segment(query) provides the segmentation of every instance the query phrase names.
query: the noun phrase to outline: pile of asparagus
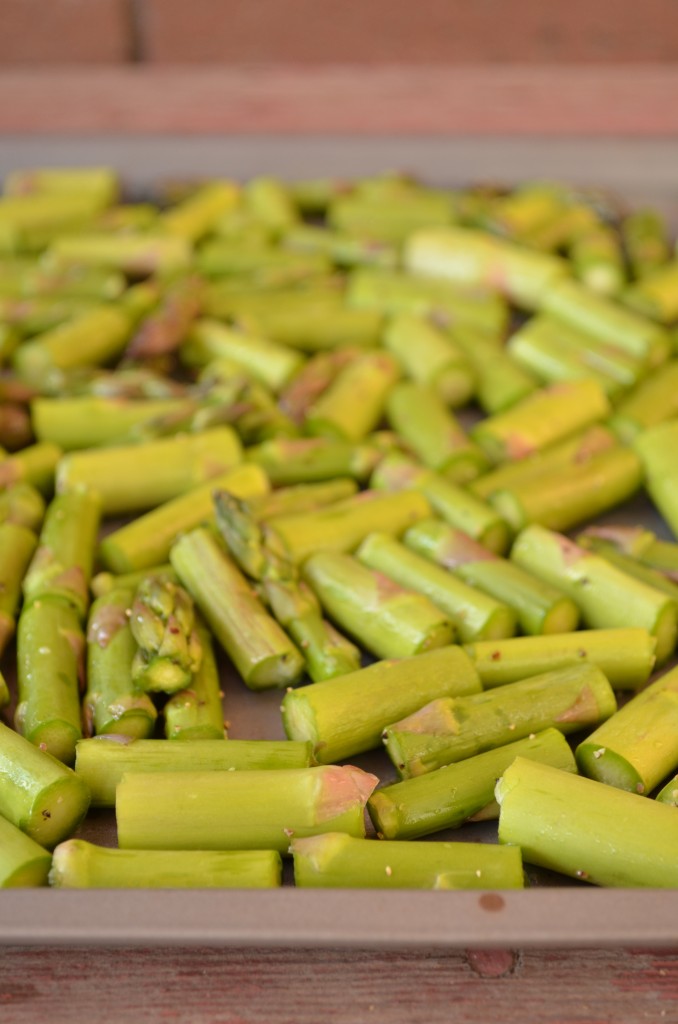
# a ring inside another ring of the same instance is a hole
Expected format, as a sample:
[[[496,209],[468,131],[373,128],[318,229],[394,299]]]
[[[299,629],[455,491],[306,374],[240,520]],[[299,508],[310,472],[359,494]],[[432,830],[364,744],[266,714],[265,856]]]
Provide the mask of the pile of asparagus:
[[[282,856],[292,853],[297,886],[518,888],[524,885],[523,861],[601,885],[678,887],[678,669],[667,670],[678,635],[678,545],[643,528],[589,523],[644,489],[678,537],[678,264],[661,218],[651,209],[628,212],[607,195],[548,182],[514,188],[433,189],[397,173],[356,182],[251,180],[171,183],[159,189],[157,203],[123,202],[116,173],[95,168],[21,171],[8,176],[0,203],[0,587],[0,647],[9,682],[0,686],[0,886],[279,886]],[[221,652],[252,691],[281,688],[285,741],[227,739],[217,655]],[[118,849],[105,849],[74,836],[89,807],[116,807]],[[412,841],[472,821],[499,817],[499,844]],[[395,769],[381,780],[350,761],[383,743]],[[365,809],[377,835],[366,839]]]

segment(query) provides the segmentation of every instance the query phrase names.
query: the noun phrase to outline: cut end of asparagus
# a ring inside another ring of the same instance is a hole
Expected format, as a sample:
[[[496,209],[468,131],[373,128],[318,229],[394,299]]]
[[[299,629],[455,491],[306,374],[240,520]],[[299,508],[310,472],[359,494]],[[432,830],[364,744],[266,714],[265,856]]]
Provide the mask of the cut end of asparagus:
[[[23,831],[43,847],[51,849],[59,842],[74,831],[83,819],[89,807],[90,797],[88,788],[83,781],[71,773],[68,778],[58,780],[41,792],[39,797],[32,806],[30,816],[22,825]]]
[[[294,691],[289,691],[283,699],[281,707],[283,726],[287,739],[312,743],[315,756],[321,755],[321,747],[318,743],[318,732],[313,705],[306,699],[302,688]]]
[[[316,816],[319,823],[336,819],[353,809],[357,804],[364,806],[380,780],[376,776],[354,766],[339,766],[329,765],[321,775],[321,791],[316,808]]]
[[[548,610],[544,617],[541,632],[545,635],[570,633],[575,631],[579,623],[579,612],[577,606],[568,598],[564,597]]]
[[[25,737],[41,750],[51,755],[68,766],[74,764],[76,744],[82,737],[82,733],[68,722],[61,720],[55,720],[42,723]],[[22,705],[18,706],[16,716],[18,726],[22,719]]]
[[[616,788],[641,795],[645,794],[645,786],[641,776],[627,759],[611,750],[597,743],[584,742],[577,747],[576,756],[578,765],[581,773],[589,778]]]

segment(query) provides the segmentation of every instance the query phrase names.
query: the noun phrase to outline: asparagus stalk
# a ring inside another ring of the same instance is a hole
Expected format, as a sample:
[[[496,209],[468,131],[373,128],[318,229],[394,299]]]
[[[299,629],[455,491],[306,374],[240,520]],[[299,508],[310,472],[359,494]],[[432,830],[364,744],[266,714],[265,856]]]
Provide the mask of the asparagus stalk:
[[[95,845],[80,839],[72,839],[59,845],[54,852],[49,880],[51,885],[58,888],[165,888],[232,888],[247,889],[274,888],[281,884],[282,863],[278,852],[272,850],[228,851],[131,850],[109,849]]]
[[[390,425],[398,434],[405,444],[426,467],[437,472],[454,483],[467,483],[489,468],[488,459],[480,448],[469,439],[459,423],[433,388],[407,380],[395,386],[389,396],[387,403],[387,414]]]
[[[71,265],[106,267],[120,270],[130,276],[141,277],[155,273],[169,274],[187,269],[191,259],[191,245],[183,238],[163,235],[155,232],[113,235],[104,232],[76,235],[65,234],[54,240],[48,249],[48,259],[56,266]]]
[[[44,495],[52,495],[54,488],[54,479],[56,468],[62,453],[60,448],[52,443],[46,442],[32,445],[0,461],[0,487],[8,488],[20,482],[31,484]]]
[[[399,361],[406,375],[417,383],[433,390],[446,406],[456,407],[464,405],[474,394],[475,378],[470,361],[462,350],[454,344],[453,339],[424,318],[408,314],[402,314],[392,319],[384,334],[384,345]]]
[[[201,305],[202,288],[200,280],[196,277],[189,277],[180,280],[169,287],[165,293],[159,307],[144,318],[128,344],[125,354],[128,359],[141,360],[163,356],[173,352],[179,347],[200,311]]]
[[[47,851],[8,820],[0,816],[0,888],[29,887],[46,885],[52,859]]]
[[[134,591],[132,587],[118,585],[95,600],[90,612],[87,634],[87,689],[84,700],[84,719],[89,733],[104,734],[119,734],[132,738],[151,736],[158,713],[150,699],[145,693],[138,692],[132,680],[132,665],[138,648],[130,627],[130,618]]]
[[[483,501],[440,476],[424,469],[411,460],[399,455],[385,457],[373,474],[370,483],[374,488],[398,492],[408,488],[414,488],[422,493],[436,514],[452,526],[462,530],[494,552],[503,553],[509,545],[509,527],[498,513]],[[384,528],[376,523],[375,529]]]
[[[494,800],[494,789],[497,781],[518,755],[568,771],[576,772],[576,762],[565,737],[556,729],[550,728],[539,733],[438,769],[427,774],[398,782],[376,790],[368,800],[368,811],[379,836],[389,840],[411,840],[444,829],[458,827],[470,820],[484,820],[499,817],[499,809]]]
[[[200,528],[183,535],[171,550],[171,562],[184,585],[196,602],[208,624],[249,688],[260,689],[285,686],[299,680],[304,668],[303,657],[253,593],[245,578],[230,559],[214,534],[206,528]]]
[[[656,798],[658,802],[673,806],[678,807],[678,775],[672,779],[661,789]]]
[[[531,523],[537,523],[553,529],[565,530],[605,512],[627,500],[640,488],[643,475],[640,459],[633,451],[623,448],[614,448],[584,462],[556,469],[525,483],[495,491],[489,498],[489,502],[510,525],[516,533]]]
[[[390,757],[402,778],[411,778],[528,736],[551,726],[566,734],[603,721],[616,711],[617,706],[613,691],[603,673],[595,665],[579,663],[479,694],[457,698],[445,697],[436,699],[404,719],[389,726],[384,733],[384,743]]]
[[[37,548],[24,578],[23,589],[26,602],[31,603],[43,598],[56,598],[65,600],[73,606],[81,620],[86,616],[89,603],[89,587],[100,519],[100,502],[97,494],[82,487],[76,487],[58,495],[49,506]]]
[[[367,534],[377,529],[396,535],[401,534],[407,527],[431,514],[431,507],[423,494],[412,491],[404,491],[400,493],[384,494],[368,490],[354,497],[308,514],[292,515],[271,518],[268,524],[284,542],[290,555],[296,562],[301,563],[310,555],[320,551],[346,552],[355,549]]]
[[[10,702],[10,696],[9,689],[5,679],[1,672],[0,675],[0,709],[6,705]]]
[[[279,516],[311,512],[355,495],[358,489],[355,481],[349,478],[340,478],[309,484],[299,484],[277,489],[268,495],[247,502],[250,513],[260,522]]]
[[[86,813],[90,801],[88,786],[69,768],[0,722],[0,814],[43,847],[51,848],[74,831]]]
[[[656,638],[656,664],[662,664],[672,653],[676,642],[678,606],[671,598],[613,566],[598,555],[588,552],[561,535],[538,525],[526,527],[517,538],[511,553],[512,560],[548,583],[556,586],[573,599],[580,609],[584,623],[592,629],[639,626],[645,628]]]
[[[15,718],[15,726],[29,741],[68,765],[74,761],[76,741],[82,736],[80,705],[80,686],[84,673],[83,664],[85,641],[80,625],[78,611],[70,604],[57,597],[47,596],[36,599],[23,610],[19,620],[17,639],[17,661],[18,701]]]
[[[116,735],[81,740],[77,743],[75,770],[91,794],[92,807],[114,807],[116,788],[125,775],[150,772],[188,772],[274,771],[307,768],[311,763],[311,742],[275,741],[269,740],[195,739],[189,743],[178,743],[168,739],[133,739]]]
[[[629,288],[624,295],[625,303],[640,314],[664,324],[671,324],[678,320],[678,260],[674,260],[648,274]]]
[[[476,667],[484,689],[489,689],[578,663],[587,662],[598,667],[616,690],[638,690],[646,684],[655,665],[656,639],[643,628],[614,628],[581,631],[548,636],[522,637],[499,641],[481,641],[464,648]]]
[[[321,352],[309,359],[295,374],[280,394],[279,400],[282,410],[288,414],[296,424],[301,425],[314,401],[326,391],[339,371],[349,364],[359,353],[360,349],[347,347],[328,352]]]
[[[225,725],[223,717],[222,694],[218,668],[209,631],[198,623],[198,634],[202,655],[200,665],[192,679],[189,687],[174,694],[164,706],[165,734],[168,740],[178,740],[223,739],[225,735]]]
[[[678,840],[678,817],[671,808],[566,772],[519,757],[504,774],[497,787],[497,798],[500,804],[499,842],[519,845],[527,862],[545,867],[593,884],[626,887],[675,888],[678,884],[678,865],[675,856]]]
[[[15,618],[21,596],[22,583],[27,569],[34,555],[37,545],[37,538],[33,531],[24,526],[10,522],[0,523],[0,655],[4,652],[15,631]]]
[[[516,616],[509,607],[455,577],[446,568],[433,564],[429,560],[385,534],[375,532],[366,537],[356,555],[361,562],[401,587],[405,587],[425,596],[448,616],[463,643],[477,639],[503,638],[514,634],[516,627]]]
[[[208,233],[218,218],[234,209],[239,202],[240,194],[238,187],[230,181],[212,181],[199,188],[193,193],[164,212],[158,217],[156,225],[160,232],[188,242],[195,242]]]
[[[539,378],[512,359],[505,348],[499,346],[477,329],[462,325],[455,325],[448,329],[449,336],[454,343],[466,356],[475,374],[475,399],[483,411],[489,415],[501,412],[522,400],[539,388]]]
[[[303,573],[330,618],[379,658],[404,658],[450,644],[454,636],[453,624],[448,615],[424,595],[402,587],[380,572],[373,571],[349,555],[326,551],[314,554],[305,562]]]
[[[268,490],[268,481],[262,470],[256,465],[242,465],[205,483],[140,517],[110,534],[102,540],[100,547],[101,558],[107,567],[117,573],[130,573],[156,566],[168,560],[172,544],[181,533],[193,529],[203,522],[210,521],[213,516],[213,491],[223,488],[243,499],[249,499],[264,495]]]
[[[88,204],[105,207],[117,199],[120,186],[118,176],[114,170],[104,167],[88,167],[86,168],[33,168],[16,170],[7,175],[4,182],[4,195],[9,196],[20,196],[75,197],[76,203],[80,197],[86,197]]]
[[[131,573],[118,575],[103,571],[95,575],[92,579],[90,589],[95,598],[101,597],[116,589],[131,590],[130,604],[134,593],[139,584],[150,574],[178,583],[178,577],[169,563],[136,571]]]
[[[678,602],[678,584],[656,570],[641,563],[631,556],[619,551],[617,547],[603,536],[597,535],[596,528],[592,527],[577,536],[576,541],[581,547],[599,554],[606,560],[631,576],[669,595],[674,601]]]
[[[138,648],[131,666],[132,680],[137,687],[146,692],[163,692],[172,694],[190,685],[201,664],[202,648],[196,627],[193,601],[184,588],[170,580],[150,575],[138,585],[131,608],[130,627]]]
[[[237,435],[230,427],[222,426],[194,435],[181,435],[143,443],[72,453],[62,458],[57,471],[57,489],[61,491],[69,487],[81,485],[98,492],[101,499],[102,512],[105,516],[147,510],[169,501],[234,468],[241,459],[241,446]]]
[[[120,849],[233,850],[272,849],[286,854],[291,839],[337,830],[360,838],[365,835],[364,810],[367,799],[379,780],[356,767],[331,765],[290,770],[233,772],[211,771],[132,773],[124,776],[116,791],[116,815]],[[148,815],[148,806],[153,806],[153,816]]]
[[[671,772],[678,768],[678,670],[674,669],[661,677],[636,696],[578,746],[576,753],[578,766],[583,774],[600,782],[636,793],[647,794]]]
[[[181,398],[157,398],[126,400],[116,397],[84,396],[51,398],[47,397],[36,398],[31,404],[31,414],[35,432],[39,441],[56,445],[65,451],[101,446],[115,443],[139,425],[166,415],[183,412],[186,408],[186,400]]]
[[[623,443],[631,444],[640,433],[678,415],[678,360],[671,360],[655,371],[639,384],[617,407],[609,423]]]
[[[645,485],[653,501],[674,533],[678,537],[678,476],[675,465],[675,446],[678,439],[678,424],[675,420],[654,427],[635,439],[634,447],[642,462],[645,473]]]
[[[635,277],[642,278],[670,259],[670,247],[662,217],[652,209],[646,208],[637,210],[629,214],[623,219],[620,227],[625,246],[627,257]]]
[[[358,238],[353,235],[309,224],[294,227],[287,231],[282,240],[283,245],[290,249],[306,253],[315,253],[327,255],[338,267],[351,267],[369,265],[390,269],[396,267],[398,255],[396,247],[388,243],[366,238]]]
[[[197,321],[190,330],[181,351],[183,361],[190,366],[203,366],[216,358],[226,358],[276,393],[286,386],[304,361],[299,352],[246,331],[229,328],[215,320],[205,318]]]
[[[615,296],[621,292],[626,282],[626,275],[624,257],[617,232],[610,226],[598,223],[593,229],[578,234],[569,247],[569,255],[575,275],[579,280],[595,293],[605,296]]]
[[[20,482],[11,486],[0,494],[0,525],[10,523],[22,526],[34,531],[39,530],[43,522],[45,511],[45,502],[41,494],[29,483]]]
[[[610,406],[599,384],[592,380],[584,379],[563,383],[542,389],[506,411],[483,420],[471,432],[471,436],[494,462],[512,461],[523,459],[606,417],[610,411]]]
[[[524,243],[530,239],[535,232],[561,214],[565,206],[566,201],[559,189],[548,184],[536,183],[528,183],[507,195],[498,197],[490,206],[488,214],[485,220],[490,231]]]
[[[400,375],[400,369],[396,360],[390,353],[381,351],[358,356],[339,371],[330,385],[311,406],[306,415],[305,426],[308,433],[357,443],[363,441],[371,431],[377,427],[382,418],[388,397]]]
[[[437,520],[423,520],[406,531],[403,539],[408,548],[454,574],[471,587],[476,588],[513,609],[523,632],[530,634],[566,633],[578,628],[579,614],[576,604],[556,588],[543,582],[511,562],[501,558],[475,541],[465,533]],[[463,629],[458,625],[460,636],[465,639]]]
[[[11,297],[55,296],[64,297],[86,298],[96,300],[118,300],[125,290],[126,284],[124,276],[118,272],[73,266],[66,268],[51,268],[31,259],[16,258],[0,260],[2,275],[0,283],[0,295]]]
[[[320,763],[331,763],[378,747],[383,729],[391,722],[412,712],[434,698],[478,693],[480,689],[479,678],[468,656],[459,647],[449,646],[397,661],[381,661],[351,674],[287,692],[282,702],[283,725],[288,739],[312,742],[315,756]]]
[[[678,544],[660,540],[653,532],[642,527],[607,526],[589,527],[585,532],[587,537],[601,539],[620,553],[630,557],[647,567],[656,570],[671,580],[678,581]]]
[[[298,218],[294,203],[286,186],[274,178],[262,176],[249,181],[244,190],[245,205],[250,209],[257,219],[266,225],[276,234],[283,232],[296,225]]]
[[[307,280],[315,280],[330,272],[331,262],[326,254],[296,252],[273,245],[270,238],[257,231],[257,235],[248,233],[239,237],[218,237],[204,244],[198,252],[196,260],[198,272],[208,277],[221,279],[220,283],[224,285],[224,277],[233,278],[237,284],[244,280],[250,285],[265,288],[274,288]]]
[[[497,847],[474,843],[455,843],[432,842],[416,845],[405,842],[374,841],[354,838],[334,831],[318,836],[293,840],[291,850],[294,860],[295,884],[300,887],[414,889],[522,889],[524,884],[521,851],[514,847]]]
[[[379,460],[379,451],[368,444],[354,445],[345,441],[322,438],[275,438],[250,448],[245,453],[246,459],[260,466],[266,473],[274,486],[330,481],[338,476],[354,478],[359,481],[365,480]]]

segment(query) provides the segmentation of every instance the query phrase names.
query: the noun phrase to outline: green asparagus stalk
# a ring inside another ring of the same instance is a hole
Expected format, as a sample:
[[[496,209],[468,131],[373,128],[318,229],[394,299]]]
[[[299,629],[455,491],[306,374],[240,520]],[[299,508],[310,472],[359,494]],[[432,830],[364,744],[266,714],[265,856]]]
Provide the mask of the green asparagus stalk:
[[[669,595],[674,601],[678,602],[678,584],[653,568],[643,564],[631,556],[619,551],[615,544],[605,538],[605,527],[601,528],[603,535],[599,535],[597,528],[591,527],[576,537],[576,541],[581,547],[599,554],[606,560],[631,576]]]
[[[116,586],[107,593],[97,598],[90,611],[87,634],[87,690],[84,698],[83,713],[87,733],[121,735],[131,738],[143,738],[152,734],[158,713],[148,695],[137,690],[132,679],[132,665],[138,648],[130,627],[130,617],[134,592],[132,587]]]
[[[642,278],[669,260],[670,256],[670,247],[662,217],[651,208],[637,210],[627,215],[622,221],[620,226],[628,260],[635,277]]]
[[[140,583],[150,574],[178,583],[178,577],[169,563],[161,565],[147,568],[130,573],[118,575],[103,571],[95,575],[91,580],[90,589],[95,599],[104,596],[116,589],[131,590],[133,594]]]
[[[368,801],[368,810],[378,835],[390,840],[411,840],[444,829],[458,827],[470,820],[484,820],[499,817],[499,809],[494,800],[494,790],[497,781],[518,755],[568,771],[576,772],[576,762],[565,737],[558,729],[550,728],[541,732],[422,775],[386,786],[375,791]]]
[[[626,282],[624,257],[617,232],[610,225],[598,224],[591,230],[578,234],[569,247],[569,255],[575,275],[579,280],[595,293],[606,296],[614,296],[620,293]]]
[[[455,843],[432,842],[416,845],[405,842],[374,841],[353,838],[335,831],[310,838],[294,839],[291,846],[294,862],[295,885],[302,887],[343,888],[426,889],[522,889],[524,884],[521,851],[514,847],[497,847],[474,843]],[[506,852],[510,857],[497,855]]]
[[[282,540],[294,561],[301,563],[310,555],[321,551],[348,552],[354,550],[367,535],[377,529],[397,535],[419,520],[430,516],[431,508],[425,496],[414,491],[386,494],[368,490],[352,498],[317,510],[313,513],[275,517],[269,520],[268,524]]]
[[[650,368],[660,365],[666,360],[671,346],[667,333],[659,326],[603,296],[595,294],[577,281],[561,280],[554,283],[543,293],[540,303],[540,309],[573,327],[579,329],[602,341],[616,346],[645,361]]]
[[[215,535],[207,528],[200,528],[183,535],[171,550],[171,562],[184,585],[196,602],[211,629],[229,656],[248,687],[255,690],[289,685],[299,680],[304,668],[303,657],[254,595],[247,581],[228,556]]]
[[[301,252],[323,254],[327,256],[339,267],[351,267],[369,265],[390,269],[397,265],[397,248],[389,243],[366,238],[360,238],[353,235],[310,224],[291,228],[283,237],[282,244],[289,249]]]
[[[331,203],[328,213],[329,222],[332,227],[347,233],[397,244],[401,243],[415,230],[444,223],[451,223],[453,215],[451,202],[443,195],[418,189],[398,196],[398,202],[393,202],[393,195],[375,196],[347,195],[338,197]]]
[[[265,471],[274,486],[330,481],[338,476],[354,478],[362,482],[368,477],[380,458],[378,450],[369,444],[355,445],[345,441],[326,438],[274,438],[246,450],[245,456],[248,461],[255,463]]]
[[[80,684],[83,679],[85,639],[80,626],[79,613],[72,605],[57,597],[46,596],[36,599],[23,610],[19,620],[17,635],[17,664],[18,698],[15,721],[18,731],[32,743],[67,764],[74,763],[76,741],[82,737],[80,702]]]
[[[661,677],[626,704],[577,747],[576,754],[580,771],[590,778],[633,793],[648,794],[671,772],[678,768],[678,670],[674,669]]]
[[[41,846],[51,848],[74,831],[86,813],[90,801],[88,786],[70,769],[0,721],[0,814]]]
[[[297,223],[298,217],[294,203],[286,186],[272,177],[258,177],[249,181],[244,190],[244,199],[246,207],[250,209],[257,219],[266,225],[275,233],[281,233],[291,228]]]
[[[528,736],[551,726],[566,734],[602,722],[616,711],[617,706],[614,694],[605,676],[595,665],[578,663],[479,694],[456,698],[438,698],[385,730],[384,741],[388,753],[402,778],[411,778]]]
[[[266,476],[258,466],[252,464],[239,466],[170,501],[113,532],[103,539],[100,546],[100,554],[105,566],[118,574],[134,572],[160,565],[168,560],[171,547],[177,537],[184,531],[188,531],[213,518],[213,503],[212,498],[214,491],[222,488],[245,500],[261,496],[267,493],[269,484]]]
[[[73,267],[58,269],[46,267],[33,259],[16,258],[0,260],[0,268],[2,275],[0,282],[0,295],[11,297],[56,296],[65,297],[88,298],[94,300],[115,300],[120,298],[125,289],[126,284],[124,276],[114,271],[103,271],[93,268]]]
[[[116,200],[120,186],[118,176],[114,170],[104,167],[88,167],[86,168],[35,168],[15,170],[6,176],[4,182],[4,195],[9,196],[24,196],[85,197],[104,207]]]
[[[102,515],[108,516],[150,509],[169,501],[232,469],[240,462],[242,449],[237,434],[229,426],[222,426],[194,435],[180,435],[133,445],[126,445],[70,453],[60,461],[57,472],[57,490],[62,491],[70,487],[83,486],[97,492],[101,500]]]
[[[6,706],[10,701],[10,696],[9,689],[4,676],[0,672],[0,708]]]
[[[330,766],[274,771],[210,771],[134,773],[124,776],[116,791],[116,814],[120,849],[235,850],[272,849],[286,854],[291,839],[332,831],[341,831],[357,837],[365,836],[364,810],[367,799],[379,780],[355,766]],[[148,814],[148,806],[153,806],[153,816]]]
[[[136,427],[146,422],[169,414],[183,412],[186,408],[186,400],[181,398],[163,398],[140,400],[86,396],[50,398],[36,398],[31,404],[31,412],[35,433],[39,441],[56,445],[65,451],[102,446],[117,442]]]
[[[202,648],[196,627],[193,601],[184,588],[170,580],[148,575],[137,588],[131,608],[130,627],[138,648],[131,667],[132,679],[136,687],[146,692],[163,692],[172,694],[190,685],[201,664]]]
[[[415,382],[433,390],[446,405],[454,408],[466,404],[473,394],[475,386],[475,374],[468,357],[454,342],[451,337],[425,319],[411,314],[400,314],[391,321],[384,334],[384,345],[399,361],[405,374]]]
[[[521,308],[533,311],[567,273],[567,263],[557,257],[528,250],[508,241],[466,228],[433,227],[415,232],[407,241],[404,254],[404,262],[407,269],[414,274],[429,277],[443,278],[459,285],[492,287]]]
[[[527,183],[509,194],[498,198],[491,204],[486,221],[487,226],[492,232],[500,234],[519,242],[526,243],[536,231],[556,217],[565,209],[566,199],[559,189],[547,183]]]
[[[609,421],[611,427],[616,432],[623,443],[631,444],[642,431],[678,416],[678,360],[671,360],[642,381],[617,407]]]
[[[674,855],[678,840],[678,817],[671,808],[566,772],[519,757],[504,774],[497,787],[497,798],[500,804],[499,842],[520,845],[525,861],[557,871],[583,881],[606,886],[672,888],[678,887],[678,866]]]
[[[477,639],[504,638],[515,634],[516,616],[509,607],[453,576],[446,568],[433,564],[429,560],[385,534],[373,533],[364,540],[357,553],[358,560],[395,583],[423,595],[448,616],[463,643]]]
[[[530,677],[582,662],[591,663],[599,668],[616,690],[638,690],[646,684],[655,665],[656,639],[643,628],[626,628],[586,630],[547,636],[513,638],[500,641],[481,641],[464,648],[476,667],[484,689],[498,687]]]
[[[340,477],[332,480],[308,484],[300,484],[278,489],[265,496],[248,501],[248,507],[252,515],[259,521],[264,521],[274,517],[310,512],[354,496],[358,489],[355,480]]]
[[[37,547],[37,538],[33,531],[22,525],[10,522],[0,523],[0,655],[4,652],[15,631],[15,619],[21,596],[23,579]]]
[[[196,262],[198,271],[206,277],[220,279],[222,285],[225,279],[233,278],[238,284],[245,280],[247,284],[267,288],[294,284],[305,279],[313,280],[329,273],[331,269],[331,262],[327,255],[319,252],[311,253],[296,252],[273,245],[270,237],[262,236],[260,230],[255,234],[248,234],[234,237],[217,237],[205,243],[198,252]]]
[[[208,233],[219,218],[236,207],[239,201],[240,195],[238,187],[230,181],[212,181],[199,188],[192,194],[162,213],[157,219],[156,226],[160,232],[187,242],[195,242]]]
[[[31,887],[46,885],[52,859],[47,851],[8,820],[0,816],[0,888]]]
[[[466,356],[475,374],[475,399],[483,411],[489,415],[501,412],[524,399],[539,388],[539,379],[511,358],[505,348],[497,345],[478,330],[464,325],[456,325],[448,329],[449,336],[454,343]]]
[[[482,420],[471,432],[471,436],[494,462],[512,461],[523,459],[606,417],[610,411],[610,406],[599,384],[589,378],[552,385],[535,393],[504,412]]]
[[[286,386],[302,364],[303,359],[299,352],[246,331],[227,327],[215,320],[205,318],[197,320],[190,330],[181,350],[182,359],[188,366],[203,366],[216,358],[226,358],[276,393]]]
[[[427,468],[439,472],[453,483],[465,483],[475,478],[489,468],[489,461],[481,449],[470,440],[456,419],[433,388],[407,380],[396,385],[389,395],[387,403],[387,414],[390,425],[402,439],[407,447]]]
[[[0,461],[0,488],[6,488],[21,482],[31,484],[44,495],[48,496],[53,493],[55,472],[62,453],[60,448],[49,442],[32,445]]]
[[[354,347],[346,347],[327,352],[321,352],[310,358],[297,372],[281,392],[279,398],[280,407],[298,426],[303,423],[309,409],[330,385],[338,372],[355,359],[360,350]]]
[[[431,519],[422,521],[409,529],[403,539],[408,548],[454,574],[471,587],[479,590],[514,610],[521,630],[531,635],[569,632],[577,628],[579,617],[577,606],[556,588],[545,583],[479,544],[466,534],[440,521]],[[460,635],[464,640],[464,630],[458,625]]]
[[[678,422],[674,420],[653,427],[635,439],[634,447],[642,462],[645,473],[645,486],[653,501],[676,536],[678,536],[678,472],[676,472],[675,451],[678,438]]]
[[[494,552],[503,553],[509,545],[509,529],[507,524],[493,508],[461,487],[453,484],[442,477],[420,467],[414,462],[400,455],[393,455],[384,458],[372,476],[370,483],[372,487],[398,493],[408,488],[413,488],[422,493],[436,514],[450,525],[462,530]],[[375,524],[375,529],[384,529],[379,524]]]
[[[560,530],[565,530],[607,511],[632,497],[642,484],[642,468],[640,460],[633,451],[623,448],[614,448],[584,462],[556,469],[521,485],[496,491],[489,497],[489,502],[517,533],[532,522]]]
[[[276,741],[270,740],[195,739],[189,743],[178,743],[168,739],[133,739],[118,735],[79,740],[76,749],[75,773],[85,783],[94,807],[114,807],[116,788],[125,775],[150,772],[193,772],[272,771],[306,768],[311,765],[311,742]]]
[[[81,229],[105,205],[97,196],[41,194],[4,196],[0,201],[0,251],[8,253],[37,252],[46,246],[52,238],[65,232]]]
[[[0,524],[11,523],[22,526],[35,531],[40,529],[44,518],[45,510],[45,503],[43,497],[30,483],[20,482],[0,493]]]
[[[72,839],[59,845],[54,852],[49,880],[51,885],[58,888],[164,888],[232,888],[247,889],[274,888],[281,884],[282,863],[279,854],[272,850],[230,851],[126,850],[104,848],[80,839]]]
[[[661,664],[672,654],[676,641],[678,608],[673,600],[661,592],[635,579],[595,554],[586,551],[564,536],[537,525],[525,528],[517,538],[511,553],[512,560],[544,581],[556,586],[573,599],[580,609],[584,623],[592,629],[639,626],[645,628],[656,638],[656,664]]]
[[[187,269],[191,259],[191,246],[185,239],[153,233],[114,235],[104,232],[100,234],[62,235],[54,240],[48,249],[48,258],[56,266],[73,264],[118,269],[131,276],[144,276],[155,273],[169,274]]]
[[[585,531],[588,537],[602,540],[619,552],[662,574],[671,580],[678,581],[678,544],[660,540],[653,532],[642,527],[629,527],[609,525],[594,527],[590,527]]]
[[[613,449],[618,444],[614,434],[604,426],[594,425],[557,444],[549,446],[522,460],[506,463],[470,483],[469,487],[472,493],[485,500],[497,491],[530,485],[547,473],[558,470],[566,471],[569,467],[585,463],[598,455]]]
[[[193,677],[189,687],[174,694],[164,706],[165,734],[168,740],[199,740],[224,739],[226,734],[223,712],[221,687],[218,668],[209,631],[198,623],[198,634],[202,655],[200,665]]]
[[[357,443],[363,441],[369,433],[377,427],[381,421],[389,394],[400,376],[400,370],[396,359],[388,352],[374,352],[359,356],[340,370],[326,391],[312,404],[307,413],[305,426],[308,433]]]
[[[400,586],[388,577],[367,567],[351,556],[337,552],[326,551],[313,554],[304,564],[303,573],[330,618],[378,658],[399,658],[408,657],[453,643],[454,627],[448,613],[437,606],[425,595]]]
[[[31,603],[44,598],[60,598],[71,604],[81,619],[85,618],[89,604],[89,583],[92,572],[101,510],[98,494],[81,487],[76,487],[58,495],[49,506],[39,540],[39,544],[24,578],[23,589],[26,602]]]
[[[678,807],[678,775],[672,779],[661,789],[656,798],[658,802],[673,806]]]
[[[391,722],[411,713],[429,701],[441,696],[459,696],[480,692],[479,678],[468,656],[457,646],[449,646],[397,661],[382,661],[345,676],[286,692],[282,702],[282,716],[286,735],[292,740],[312,742],[315,758],[324,764],[350,757],[378,747],[383,729]]]
[[[196,277],[190,277],[180,280],[169,287],[165,293],[159,307],[144,318],[128,344],[125,354],[128,359],[141,360],[163,356],[173,352],[179,347],[200,312],[202,289],[200,280]]]
[[[663,324],[671,324],[678,320],[678,260],[674,260],[648,274],[628,289],[623,298],[627,305],[642,315]]]

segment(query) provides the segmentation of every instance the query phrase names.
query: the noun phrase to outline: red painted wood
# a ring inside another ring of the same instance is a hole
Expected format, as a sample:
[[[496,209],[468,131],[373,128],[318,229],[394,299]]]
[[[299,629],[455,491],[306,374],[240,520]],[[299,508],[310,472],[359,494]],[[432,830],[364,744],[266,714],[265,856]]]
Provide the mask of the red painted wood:
[[[627,136],[675,138],[678,133],[678,68],[647,66],[632,68],[477,66],[455,68],[396,66],[372,69],[353,67],[299,68],[270,66],[247,69],[127,68],[72,69],[60,71],[8,71],[0,75],[0,132],[24,135],[38,133],[61,135],[97,133],[161,134],[171,132],[186,134],[223,133],[260,134],[275,132],[298,134],[423,135],[467,134],[475,136],[505,134],[601,137]]]

